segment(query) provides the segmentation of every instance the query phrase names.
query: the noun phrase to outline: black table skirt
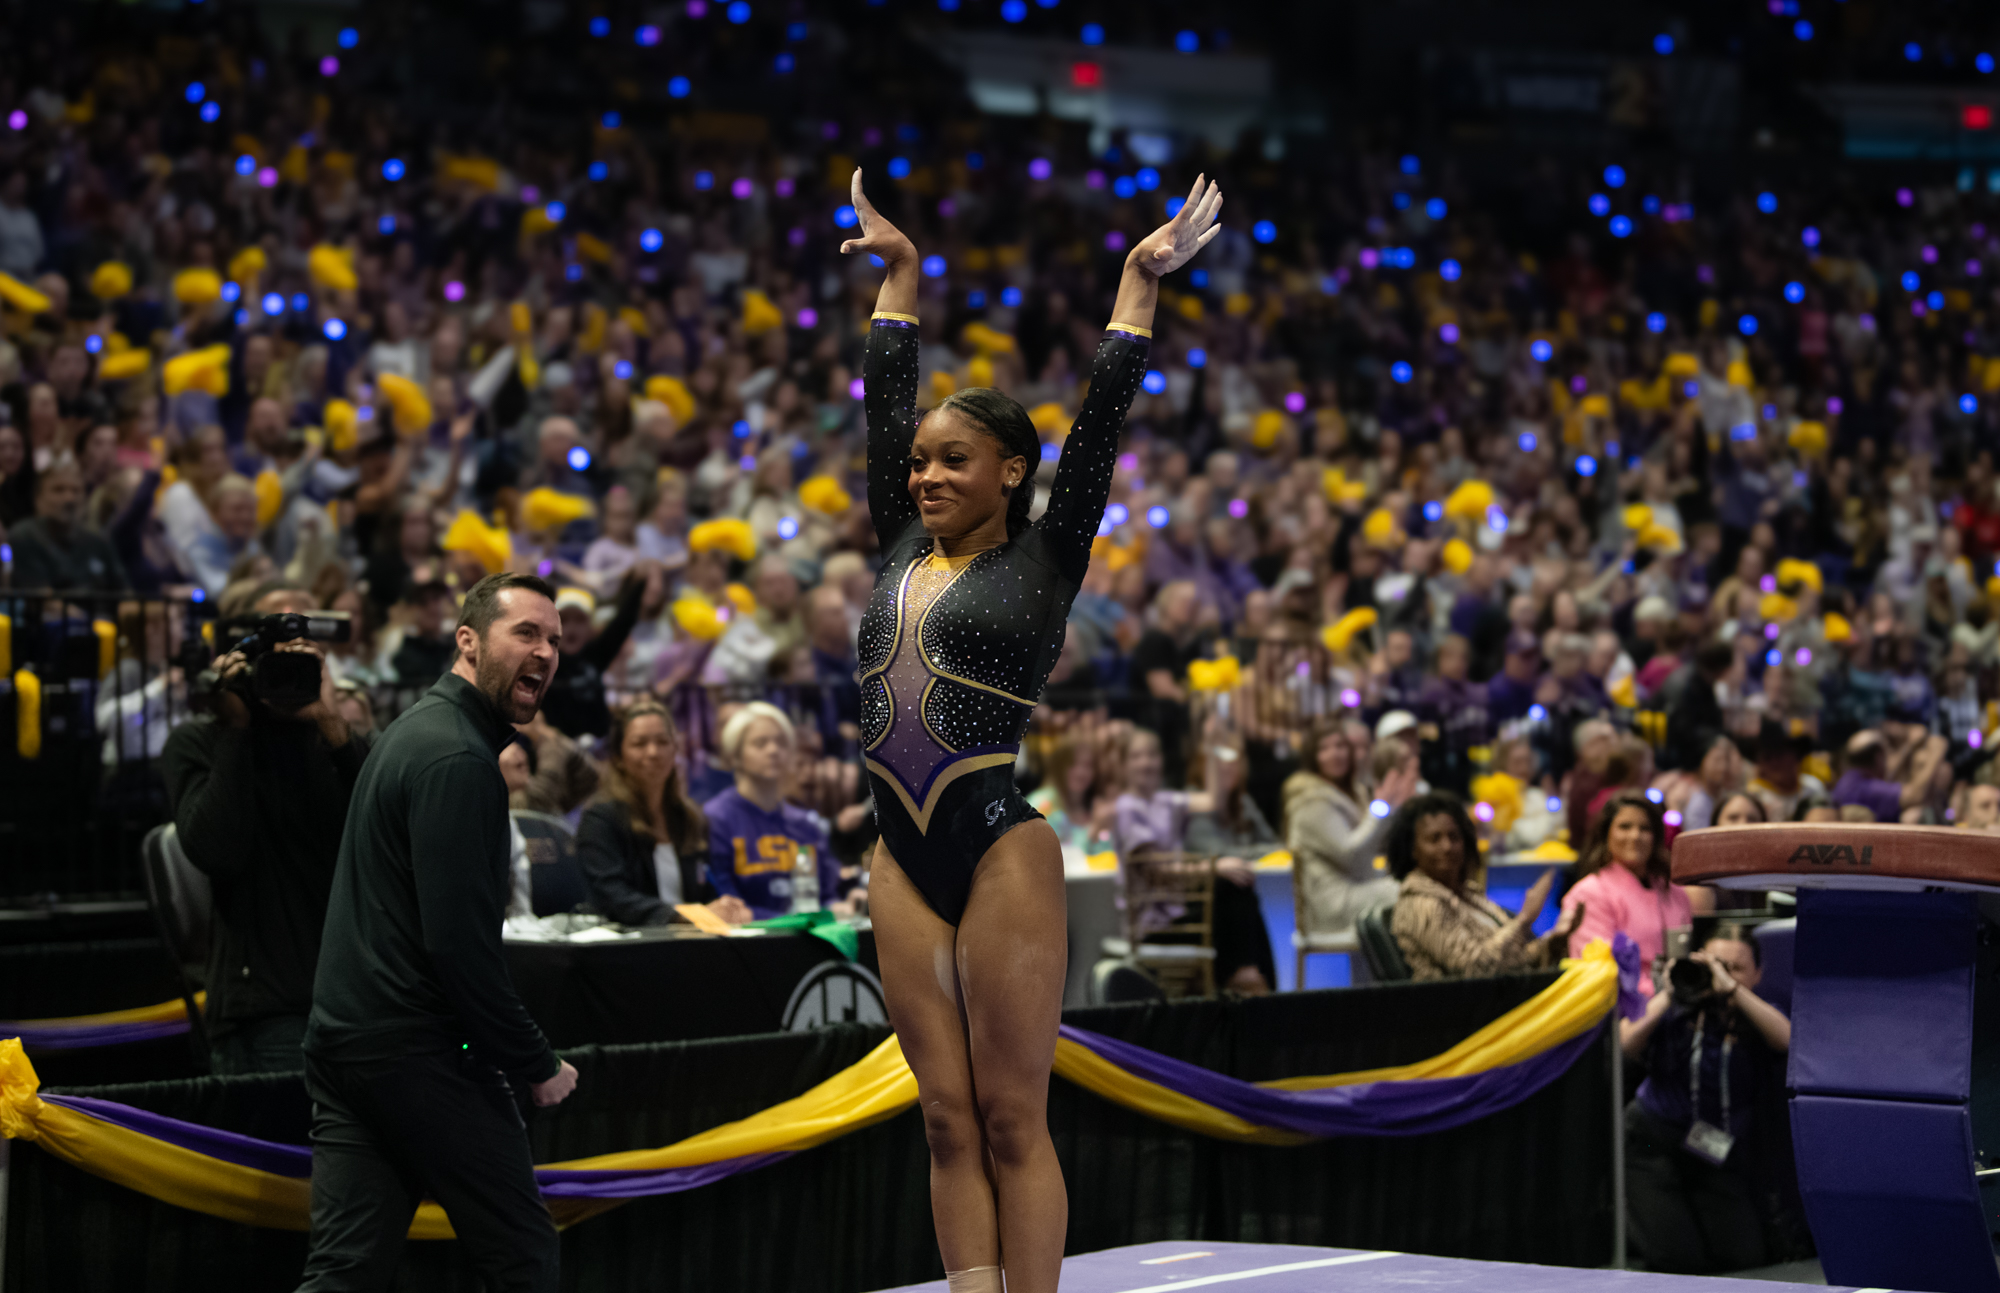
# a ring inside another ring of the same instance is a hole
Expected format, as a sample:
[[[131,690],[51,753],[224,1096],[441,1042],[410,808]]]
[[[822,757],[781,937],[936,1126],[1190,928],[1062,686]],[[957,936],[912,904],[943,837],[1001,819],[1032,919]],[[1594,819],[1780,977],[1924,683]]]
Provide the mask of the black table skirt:
[[[554,1046],[635,1044],[703,1039],[778,1031],[794,987],[817,965],[840,957],[827,941],[809,935],[784,933],[752,938],[675,937],[649,936],[639,941],[548,944],[510,941],[505,948],[510,974],[521,999]],[[863,935],[861,963],[873,969],[872,936]]]

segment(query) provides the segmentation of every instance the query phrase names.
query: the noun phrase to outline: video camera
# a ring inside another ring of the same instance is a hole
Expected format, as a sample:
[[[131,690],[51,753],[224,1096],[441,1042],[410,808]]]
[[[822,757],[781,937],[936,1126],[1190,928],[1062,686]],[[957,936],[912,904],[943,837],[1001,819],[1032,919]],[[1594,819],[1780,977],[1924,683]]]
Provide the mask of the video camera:
[[[1708,964],[1690,959],[1681,959],[1674,962],[1669,973],[1669,987],[1674,1004],[1684,1009],[1698,1008],[1714,994],[1714,978],[1712,969]]]
[[[217,656],[233,651],[243,654],[250,666],[225,679],[211,666],[200,671],[190,688],[192,702],[204,708],[219,690],[229,690],[247,701],[262,701],[277,713],[292,714],[317,700],[321,687],[321,660],[308,653],[274,651],[280,643],[302,639],[326,643],[344,643],[351,639],[351,621],[347,615],[323,612],[235,616],[216,623]]]

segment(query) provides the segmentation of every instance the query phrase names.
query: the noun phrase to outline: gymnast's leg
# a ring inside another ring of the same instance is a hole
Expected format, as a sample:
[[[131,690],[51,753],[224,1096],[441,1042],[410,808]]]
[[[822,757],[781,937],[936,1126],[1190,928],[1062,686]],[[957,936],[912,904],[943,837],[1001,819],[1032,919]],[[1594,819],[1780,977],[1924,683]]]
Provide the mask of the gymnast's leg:
[[[931,1198],[939,1248],[948,1273],[984,1268],[996,1276],[1000,1253],[993,1185],[988,1177],[955,960],[958,931],[936,914],[892,857],[885,840],[877,849],[870,875],[869,901],[890,1020],[917,1081],[931,1161]]]
[[[1008,831],[988,849],[975,871],[971,893],[957,936],[957,969],[970,1047],[972,1086],[993,1175],[999,1245],[1009,1293],[1055,1293],[1067,1234],[1067,1193],[1048,1128],[1046,1106],[1066,976],[1067,940],[1064,879],[1060,846],[1051,826],[1036,818]]]

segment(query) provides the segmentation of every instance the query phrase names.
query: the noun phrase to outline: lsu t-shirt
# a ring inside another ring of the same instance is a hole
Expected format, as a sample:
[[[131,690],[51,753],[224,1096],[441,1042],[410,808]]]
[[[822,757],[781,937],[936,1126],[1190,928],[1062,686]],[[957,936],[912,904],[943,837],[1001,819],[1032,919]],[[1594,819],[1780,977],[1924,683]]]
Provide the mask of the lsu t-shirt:
[[[793,873],[800,850],[806,850],[817,868],[820,901],[823,906],[838,897],[839,865],[828,850],[826,833],[817,815],[782,801],[775,811],[767,812],[732,787],[703,804],[710,828],[709,876],[718,893],[737,895],[759,920],[790,913],[793,902]]]

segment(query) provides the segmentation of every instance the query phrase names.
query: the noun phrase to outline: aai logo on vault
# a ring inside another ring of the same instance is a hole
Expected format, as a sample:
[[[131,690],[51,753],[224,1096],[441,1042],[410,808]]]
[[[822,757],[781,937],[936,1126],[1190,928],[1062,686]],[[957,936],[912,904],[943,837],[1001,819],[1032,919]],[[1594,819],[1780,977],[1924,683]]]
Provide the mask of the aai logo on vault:
[[[1829,844],[1800,843],[1788,860],[1788,865],[1809,864],[1824,866],[1836,865],[1857,866],[1871,866],[1872,845],[1864,845],[1857,854],[1854,848],[1847,843]]]

